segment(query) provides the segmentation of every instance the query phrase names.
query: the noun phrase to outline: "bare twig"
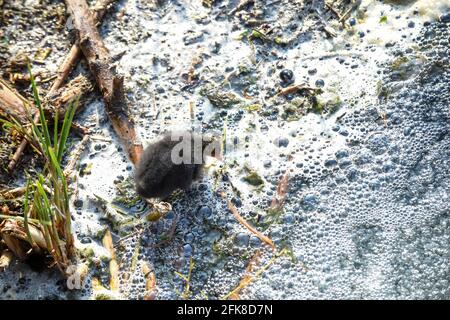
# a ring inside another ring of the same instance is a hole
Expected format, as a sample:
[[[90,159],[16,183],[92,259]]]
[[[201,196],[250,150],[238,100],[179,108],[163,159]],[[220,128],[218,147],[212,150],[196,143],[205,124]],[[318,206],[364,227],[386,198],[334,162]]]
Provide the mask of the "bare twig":
[[[246,268],[244,275],[241,279],[237,287],[231,292],[227,298],[230,300],[239,300],[240,298],[239,293],[240,295],[241,290],[247,286],[252,281],[253,277],[252,273],[254,272],[255,267],[259,264],[261,255],[261,251],[257,250],[250,260]]]
[[[296,84],[298,85],[294,85],[281,89],[277,95],[286,95],[297,92],[300,90],[314,90],[313,88],[305,86],[307,85],[305,84]]]
[[[287,254],[287,249],[285,248],[277,253],[263,266],[257,271],[255,273],[253,276],[250,274],[257,263],[257,261],[259,258],[258,253],[251,259],[244,276],[241,280],[237,287],[220,299],[226,300],[227,299],[239,299],[239,295],[242,290],[250,284],[253,280],[257,278],[268,269],[269,269],[272,264],[281,256]]]
[[[336,17],[340,20],[342,19],[341,15],[333,5],[327,2],[325,2],[325,6],[332,12],[336,15]]]
[[[71,15],[81,50],[88,62],[90,69],[96,80],[104,99],[106,111],[115,131],[119,137],[127,152],[130,160],[135,164],[138,162],[143,149],[142,145],[136,141],[136,134],[134,124],[129,118],[127,114],[127,106],[124,94],[124,90],[123,77],[117,73],[113,65],[109,52],[104,43],[97,29],[94,17],[90,11],[85,0],[66,0],[67,10]]]
[[[236,219],[244,226],[254,234],[263,242],[267,244],[272,247],[275,251],[275,246],[272,240],[257,230],[253,227],[241,216],[236,208],[231,201],[229,201],[226,197],[226,195],[223,191],[221,194],[222,198],[226,199],[228,208]]]

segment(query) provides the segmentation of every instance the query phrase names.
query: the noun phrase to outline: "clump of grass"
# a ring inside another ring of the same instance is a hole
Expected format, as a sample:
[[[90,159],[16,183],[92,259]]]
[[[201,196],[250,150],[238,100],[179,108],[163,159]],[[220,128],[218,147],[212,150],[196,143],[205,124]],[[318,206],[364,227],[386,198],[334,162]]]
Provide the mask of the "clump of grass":
[[[28,64],[29,75],[35,103],[39,114],[39,124],[30,120],[32,127],[31,133],[27,133],[19,123],[10,123],[17,127],[30,140],[31,144],[44,159],[44,169],[35,179],[28,178],[23,204],[23,217],[15,217],[20,223],[17,228],[23,227],[27,236],[20,239],[28,242],[33,249],[44,249],[50,253],[59,269],[64,273],[70,263],[70,259],[75,255],[74,241],[71,229],[71,215],[69,205],[68,185],[62,169],[61,164],[75,111],[78,104],[78,100],[70,105],[60,126],[57,111],[55,115],[53,133],[49,129],[34,78],[29,65]],[[40,231],[39,239],[44,239],[45,246],[42,241],[37,242],[35,227]],[[1,219],[12,219],[8,216]],[[57,131],[61,127],[60,133]]]
[[[52,141],[50,132],[35,82],[30,67],[29,68],[30,79],[35,103],[38,109],[40,118],[40,126],[32,121],[32,134],[37,143],[39,149],[45,160],[44,172],[48,175],[45,180],[43,174],[39,174],[37,179],[31,186],[32,200],[32,205],[29,210],[24,212],[25,221],[28,217],[39,220],[39,221],[46,240],[47,248],[54,258],[59,267],[64,271],[74,253],[74,242],[71,230],[71,215],[69,205],[69,200],[68,187],[66,179],[61,168],[61,162],[64,153],[72,122],[78,103],[78,101],[71,103],[67,111],[63,120],[60,133],[58,134],[59,121],[57,112],[55,115]],[[48,192],[43,186],[49,187]]]

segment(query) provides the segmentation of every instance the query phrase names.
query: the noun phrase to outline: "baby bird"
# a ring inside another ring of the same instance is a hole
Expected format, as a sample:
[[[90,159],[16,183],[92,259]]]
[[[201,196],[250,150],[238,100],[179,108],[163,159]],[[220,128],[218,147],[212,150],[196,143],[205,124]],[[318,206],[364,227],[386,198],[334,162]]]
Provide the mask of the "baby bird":
[[[214,142],[216,147],[218,144],[213,138],[187,131],[174,132],[170,131],[164,133],[160,140],[152,143],[146,147],[135,170],[135,177],[136,190],[143,198],[156,198],[165,199],[174,191],[178,189],[188,189],[193,181],[198,179],[201,175],[204,163],[203,155],[210,149]],[[210,155],[215,155],[216,149]]]

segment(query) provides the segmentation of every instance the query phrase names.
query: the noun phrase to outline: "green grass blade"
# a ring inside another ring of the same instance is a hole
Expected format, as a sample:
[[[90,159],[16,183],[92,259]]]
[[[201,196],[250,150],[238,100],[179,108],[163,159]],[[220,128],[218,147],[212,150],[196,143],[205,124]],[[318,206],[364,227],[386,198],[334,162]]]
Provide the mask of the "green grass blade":
[[[62,159],[63,153],[64,152],[67,140],[70,130],[74,115],[78,106],[79,101],[78,99],[74,102],[76,103],[71,103],[65,115],[64,121],[62,126],[60,138],[58,143],[57,158],[59,163],[60,163]]]
[[[51,146],[51,142],[50,135],[46,119],[45,118],[44,110],[43,110],[39,96],[38,90],[35,81],[34,76],[33,76],[30,64],[29,63],[27,64],[30,77],[30,81],[32,88],[35,103],[38,109],[40,117],[41,128],[43,128],[39,131],[41,132],[45,140],[45,145],[47,146]],[[33,126],[38,126],[34,123],[33,121]]]
[[[43,177],[42,175],[39,175],[39,179],[40,180],[36,181],[36,185],[40,199],[42,200],[43,207],[42,207],[44,215],[45,220],[48,222],[52,222],[51,216],[52,218],[51,207],[50,202],[46,193],[43,187],[44,182]]]
[[[56,177],[59,183],[55,183],[54,188],[55,194],[59,194],[59,188],[61,188],[59,184],[62,184],[62,187],[63,193],[64,199],[55,199],[55,202],[63,205],[59,205],[60,209],[62,209],[62,212],[67,213],[67,212],[69,208],[69,199],[67,189],[67,183],[63,172],[59,163],[53,150],[53,148],[49,148],[49,152],[50,160],[51,164],[55,171],[57,176]]]
[[[33,74],[32,73],[31,66],[29,62],[27,64],[28,71],[30,76],[30,80],[33,94],[36,105],[39,108],[41,106],[41,102],[39,96],[39,95]]]
[[[56,110],[55,112],[54,121],[53,140],[53,144],[56,145],[58,140],[58,128],[59,114]]]
[[[65,114],[62,127],[61,132],[56,151],[57,158],[60,162],[62,158],[62,156],[64,149],[65,143],[67,139],[69,132],[70,126],[67,126],[67,125],[69,121],[71,110],[73,106],[73,103],[71,102]]]

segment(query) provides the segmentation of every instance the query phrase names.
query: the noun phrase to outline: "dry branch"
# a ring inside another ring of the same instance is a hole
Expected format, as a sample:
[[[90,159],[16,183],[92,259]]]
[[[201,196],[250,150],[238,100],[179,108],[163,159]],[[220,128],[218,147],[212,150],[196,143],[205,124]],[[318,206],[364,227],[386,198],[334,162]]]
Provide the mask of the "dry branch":
[[[54,92],[60,88],[72,70],[77,64],[79,59],[81,56],[81,50],[76,42],[71,48],[68,54],[59,68],[57,72],[57,77],[52,85],[49,92],[50,94]],[[92,9],[95,15],[95,19],[97,23],[101,21],[103,17],[106,12],[108,6],[116,0],[98,0]]]
[[[131,161],[136,165],[142,152],[142,145],[136,142],[136,133],[134,128],[134,124],[129,118],[127,114],[127,106],[124,94],[124,90],[123,77],[118,74],[113,65],[109,52],[104,43],[97,29],[95,19],[92,13],[91,13],[85,0],[66,0],[67,10],[72,18],[79,45],[84,55],[88,62],[90,69],[96,80],[104,99],[106,111],[113,127],[125,148]]]

